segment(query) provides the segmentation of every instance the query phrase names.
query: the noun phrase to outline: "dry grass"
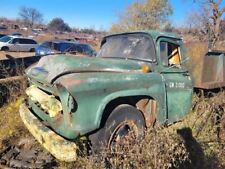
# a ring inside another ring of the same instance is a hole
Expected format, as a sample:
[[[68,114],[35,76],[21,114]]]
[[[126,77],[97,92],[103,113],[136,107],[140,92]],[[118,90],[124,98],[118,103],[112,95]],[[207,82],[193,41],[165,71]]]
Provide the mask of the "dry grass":
[[[0,95],[1,93],[0,102],[0,107],[1,105],[0,112],[0,127],[1,125],[0,134],[0,150],[11,144],[15,143],[19,140],[16,139],[24,136],[28,133],[23,124],[20,118],[19,113],[19,106],[22,102],[24,97],[23,96],[24,90],[26,86],[26,80],[23,79],[19,81],[13,81],[5,82],[0,84]]]
[[[21,96],[19,99],[13,102],[12,102],[6,106],[2,107],[0,110],[0,117],[1,115],[0,122],[0,127],[1,125],[0,134],[0,141],[1,143],[4,142],[4,144],[7,142],[4,141],[10,141],[7,144],[7,145],[13,142],[16,142],[15,138],[22,137],[26,134],[26,129],[24,129],[24,126],[20,118],[18,108],[21,103],[23,99]],[[2,145],[2,146],[6,146],[4,145]]]
[[[193,137],[197,141],[200,146],[202,153],[203,157],[202,168],[211,169],[211,168],[216,169],[221,169],[225,168],[225,141],[224,137],[220,137],[221,131],[221,126],[220,121],[225,109],[225,91],[222,91],[218,93],[208,93],[206,97],[202,94],[197,97],[197,95],[194,95],[192,112],[190,112],[186,118],[180,123],[175,124],[171,128],[175,129],[180,128],[187,127],[191,129]],[[199,158],[199,151],[193,154],[196,159]]]
[[[80,157],[76,162],[68,164],[64,163],[60,163],[60,168],[85,168],[89,169],[93,168],[97,169],[102,168],[155,168],[160,169],[173,168],[171,167],[177,168],[183,166],[184,163],[188,163],[188,154],[184,145],[181,137],[173,133],[169,133],[165,130],[161,130],[157,131],[155,130],[151,130],[146,133],[145,139],[133,145],[129,145],[128,147],[118,147],[114,153],[107,151],[87,157]]]
[[[221,169],[225,168],[225,147],[224,140],[218,137],[218,135],[220,124],[220,118],[224,112],[225,104],[225,92],[223,91],[216,94],[212,94],[209,98],[202,95],[199,96],[195,95],[193,101],[193,107],[192,112],[189,113],[185,119],[167,128],[156,128],[147,132],[144,140],[134,145],[130,145],[128,149],[120,149],[115,153],[105,152],[99,155],[80,157],[77,162],[68,164],[64,163],[60,163],[60,168],[97,168],[151,168],[156,169],[169,168],[192,169]]]

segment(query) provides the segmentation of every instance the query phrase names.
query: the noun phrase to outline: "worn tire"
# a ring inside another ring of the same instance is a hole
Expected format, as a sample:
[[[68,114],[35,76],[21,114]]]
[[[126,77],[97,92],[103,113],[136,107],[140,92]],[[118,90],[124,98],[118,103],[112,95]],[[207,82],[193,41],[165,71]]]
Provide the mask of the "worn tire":
[[[124,105],[120,105],[113,110],[110,114],[104,125],[101,129],[94,133],[88,136],[91,143],[91,149],[93,153],[98,153],[107,149],[113,150],[112,149],[112,148],[115,144],[116,143],[112,144],[114,140],[113,139],[115,135],[116,137],[116,133],[120,136],[117,132],[120,132],[121,129],[125,129],[126,128],[121,128],[124,124],[124,127],[130,127],[131,128],[127,128],[128,133],[122,136],[127,136],[130,130],[131,130],[135,128],[136,133],[135,134],[135,141],[139,140],[140,139],[144,136],[144,131],[146,127],[144,118],[141,112],[134,107],[126,104],[122,104]]]
[[[4,46],[0,49],[3,51],[9,51],[9,47],[5,46]]]

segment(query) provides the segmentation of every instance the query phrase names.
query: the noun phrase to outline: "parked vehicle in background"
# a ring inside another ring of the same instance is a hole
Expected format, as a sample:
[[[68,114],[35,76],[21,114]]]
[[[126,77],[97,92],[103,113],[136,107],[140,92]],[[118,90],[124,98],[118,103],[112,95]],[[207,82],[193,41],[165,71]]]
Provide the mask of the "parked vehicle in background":
[[[0,38],[3,38],[1,37],[6,36],[6,34],[0,34]]]
[[[59,39],[61,40],[73,42],[79,42],[77,40],[69,38],[65,39]]]
[[[0,39],[0,50],[5,51],[23,51],[34,52],[36,47],[38,46],[36,45],[38,45],[36,41],[32,39],[18,36],[5,36],[1,38]]]
[[[12,32],[11,36],[24,36],[20,33],[15,33],[17,32],[13,33]]]
[[[75,42],[71,41],[58,40],[56,41],[49,41],[45,42],[38,46],[35,50],[36,55],[38,56],[43,55],[47,55],[57,53],[64,53],[81,54],[91,56],[95,56],[96,54],[95,50],[92,49],[90,45],[82,43]]]
[[[5,30],[9,28],[7,26],[3,24],[4,25],[0,25],[0,30]]]

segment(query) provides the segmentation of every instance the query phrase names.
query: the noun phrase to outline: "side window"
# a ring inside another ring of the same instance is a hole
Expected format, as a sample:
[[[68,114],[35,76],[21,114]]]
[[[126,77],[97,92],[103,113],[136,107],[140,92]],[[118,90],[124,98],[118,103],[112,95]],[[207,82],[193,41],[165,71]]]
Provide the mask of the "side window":
[[[71,51],[72,44],[68,43],[62,43],[60,46],[60,51],[62,52],[66,52]]]
[[[19,39],[17,38],[16,38],[12,40],[12,44],[16,44],[19,43]]]
[[[26,39],[19,39],[21,45],[22,44],[26,44]]]
[[[57,50],[55,51],[60,51],[60,47],[59,43],[53,43],[52,45],[52,49]]]
[[[27,44],[37,44],[37,42],[31,39],[27,39]]]
[[[85,49],[84,51],[84,46],[80,45],[82,46],[78,46],[78,52],[80,53],[84,53]]]
[[[167,66],[171,66],[176,65],[178,67],[180,67],[180,59],[181,61],[180,52],[179,45],[174,44],[169,42],[162,42],[164,41],[160,42],[160,56],[163,63],[163,65]]]
[[[74,46],[74,51],[81,53],[83,52],[81,51],[83,51],[81,46],[77,45]]]
[[[20,44],[36,44],[36,42],[34,40],[30,39],[23,39],[21,38],[20,40]]]

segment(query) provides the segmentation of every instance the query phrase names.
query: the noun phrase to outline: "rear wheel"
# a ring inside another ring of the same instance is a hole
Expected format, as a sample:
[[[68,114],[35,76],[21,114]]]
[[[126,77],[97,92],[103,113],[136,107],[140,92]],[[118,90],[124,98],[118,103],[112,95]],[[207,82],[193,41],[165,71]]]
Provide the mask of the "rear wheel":
[[[0,49],[3,51],[9,51],[9,48],[5,46]]]
[[[91,149],[95,152],[100,152],[105,149],[111,150],[112,151],[119,146],[128,147],[132,144],[133,145],[137,140],[141,139],[144,135],[145,126],[145,122],[142,113],[134,107],[129,105],[123,105],[119,106],[113,110],[106,121],[105,126],[93,134],[89,136],[89,138],[91,142]]]

